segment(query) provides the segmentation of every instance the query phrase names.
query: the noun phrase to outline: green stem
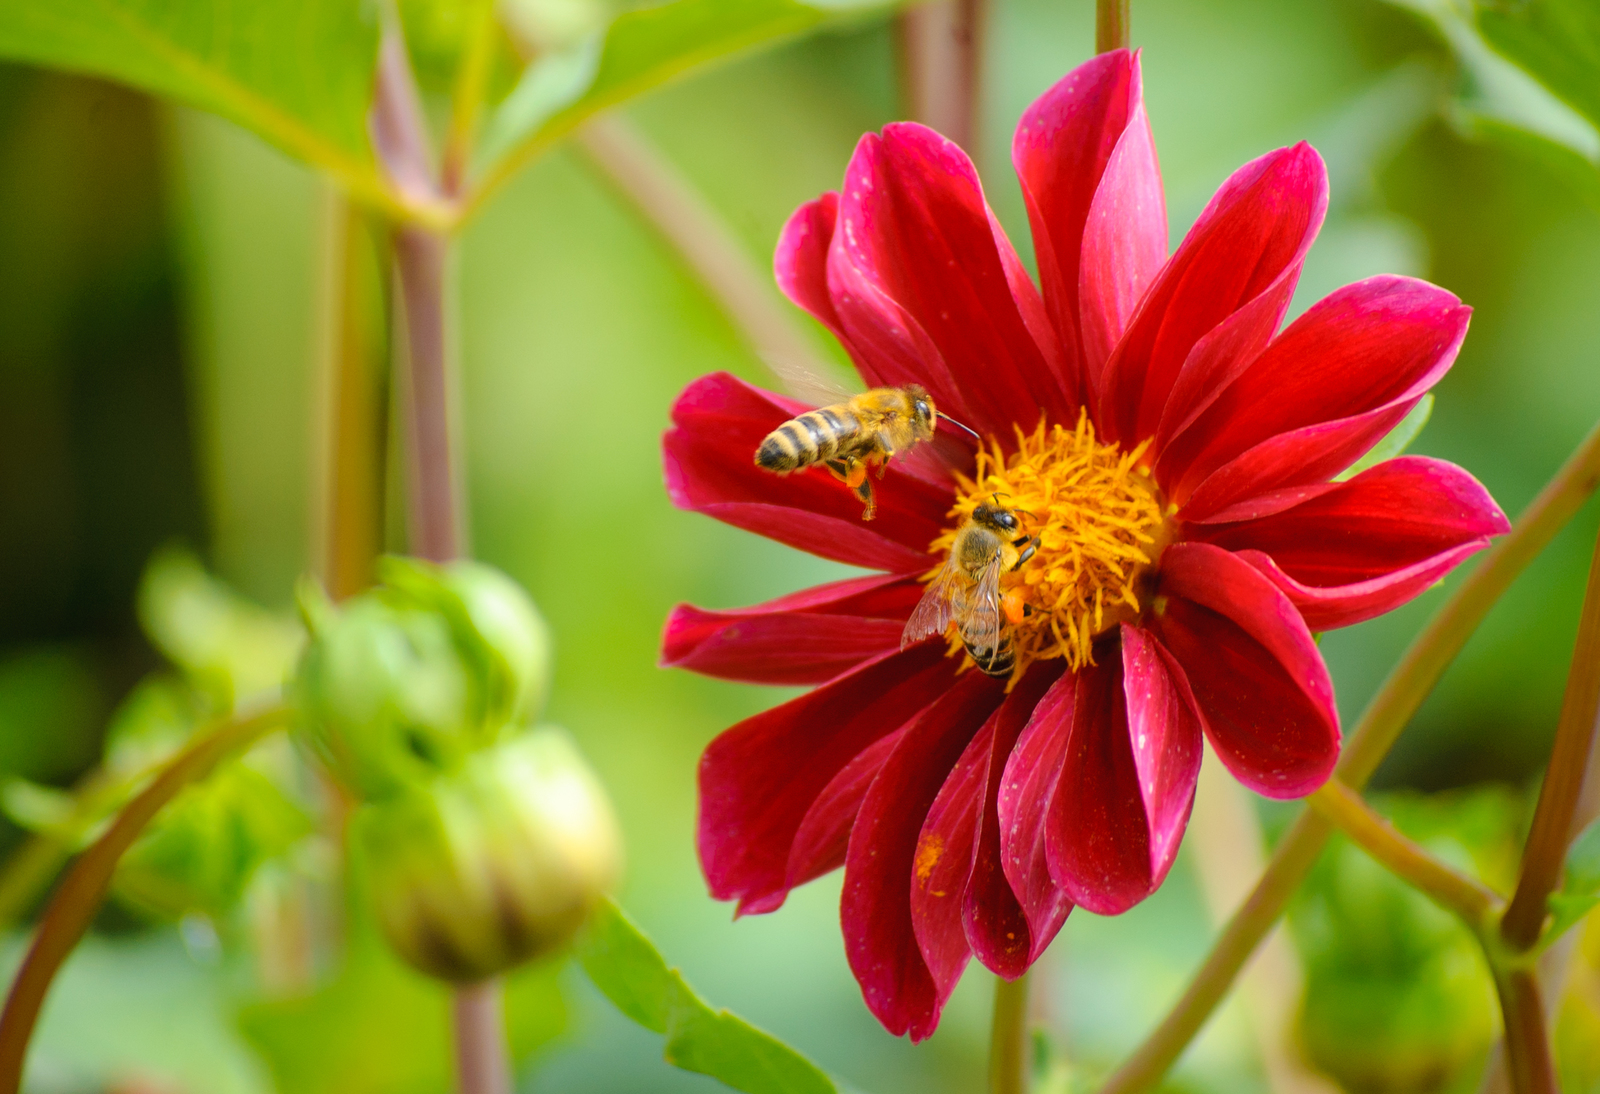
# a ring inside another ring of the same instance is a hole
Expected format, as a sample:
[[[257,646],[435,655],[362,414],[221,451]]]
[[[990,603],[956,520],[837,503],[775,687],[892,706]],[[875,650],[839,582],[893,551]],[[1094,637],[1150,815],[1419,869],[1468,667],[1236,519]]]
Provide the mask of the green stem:
[[[1373,810],[1355,791],[1334,777],[1306,799],[1313,809],[1335,825],[1391,871],[1448,910],[1455,912],[1477,933],[1481,933],[1489,918],[1503,903],[1498,896],[1475,880],[1438,861],[1423,848],[1399,832],[1384,818]]]
[[[1096,0],[1096,52],[1101,53],[1128,47],[1130,43],[1129,22],[1129,12],[1130,0]]]
[[[1558,1089],[1545,1018],[1543,1001],[1535,970],[1530,966],[1501,971],[1495,980],[1504,1019],[1507,1068],[1514,1094],[1557,1094]]]
[[[497,26],[494,0],[476,0],[466,6],[470,27],[467,51],[461,62],[453,92],[451,118],[446,136],[441,172],[441,190],[450,199],[458,197],[464,188],[466,172],[482,114],[486,90],[493,65]]]
[[[1028,978],[1026,974],[1014,980],[996,978],[989,1065],[989,1087],[991,1094],[1025,1094],[1028,1088]]]
[[[1337,773],[1350,787],[1362,787],[1433,686],[1502,593],[1600,486],[1600,429],[1593,430],[1517,521],[1511,532],[1490,550],[1482,563],[1462,582],[1410,647],[1366,709],[1342,756]],[[1162,1022],[1102,1088],[1102,1094],[1128,1094],[1149,1088],[1164,1074],[1206,1022],[1311,867],[1334,828],[1318,814],[1303,811],[1280,841],[1260,881],[1220,936],[1187,989]]]
[[[27,1047],[41,1006],[56,973],[86,931],[110,885],[117,863],[150,821],[184,788],[206,776],[224,759],[244,749],[287,720],[287,708],[277,705],[246,716],[237,716],[204,733],[166,765],[152,783],[122,809],[108,830],[78,858],[49,902],[32,943],[14,979],[0,1019],[0,1094],[17,1094],[21,1083]]]
[[[1500,926],[1503,939],[1515,951],[1526,951],[1537,942],[1546,918],[1548,896],[1558,886],[1567,850],[1574,833],[1574,820],[1595,735],[1597,714],[1600,710],[1600,538],[1597,538],[1555,740],[1532,825],[1526,842],[1518,885]]]

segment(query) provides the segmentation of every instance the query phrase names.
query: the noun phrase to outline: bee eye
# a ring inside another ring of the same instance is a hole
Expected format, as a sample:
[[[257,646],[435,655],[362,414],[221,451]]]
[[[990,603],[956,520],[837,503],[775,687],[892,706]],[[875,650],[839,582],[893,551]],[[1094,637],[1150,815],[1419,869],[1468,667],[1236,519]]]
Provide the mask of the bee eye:
[[[919,417],[926,419],[933,417],[927,402],[918,400],[915,405],[915,409]]]

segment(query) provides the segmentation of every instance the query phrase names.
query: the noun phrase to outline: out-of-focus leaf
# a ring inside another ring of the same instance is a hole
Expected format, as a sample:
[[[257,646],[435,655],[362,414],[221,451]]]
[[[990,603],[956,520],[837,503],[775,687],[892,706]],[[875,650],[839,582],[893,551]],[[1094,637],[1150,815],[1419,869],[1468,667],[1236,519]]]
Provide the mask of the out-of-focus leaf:
[[[437,1094],[451,1088],[451,1047],[449,1039],[449,988],[405,968],[380,942],[371,923],[357,922],[344,964],[333,980],[306,995],[246,1004],[237,1017],[242,1032],[267,1063],[279,1091],[301,1094]],[[567,1024],[567,1012],[558,981],[559,964],[543,963],[520,970],[506,977],[504,1003],[508,1040],[513,1057],[520,1061],[561,1033]]]
[[[267,775],[240,761],[226,764],[207,779],[187,788],[157,817],[119,862],[114,881],[115,895],[146,913],[165,918],[197,913],[220,919],[238,903],[256,870],[267,861],[284,854],[313,828],[309,817]]]
[[[304,632],[291,616],[274,614],[241,598],[221,582],[210,576],[193,556],[179,549],[166,549],[151,559],[139,591],[139,615],[146,631],[156,646],[226,710],[237,699],[283,684],[304,641]]]
[[[1600,903],[1600,819],[1589,825],[1573,842],[1567,853],[1562,888],[1550,897],[1549,904],[1552,920],[1541,940],[1544,945],[1552,942],[1581,920]]]
[[[71,823],[78,811],[76,799],[68,792],[22,779],[13,779],[0,786],[0,807],[8,818],[26,830],[36,832],[52,832],[61,830]]]
[[[227,117],[264,137],[288,153],[370,187],[375,177],[366,126],[378,42],[377,5],[355,0],[8,0],[0,6],[0,57],[107,77]]]
[[[714,1010],[689,987],[677,970],[670,968],[651,942],[612,901],[602,903],[579,943],[579,958],[592,981],[626,1015],[640,1025],[665,1036],[664,1058],[681,1069],[707,1074],[746,1094],[836,1094],[838,1088],[828,1076],[800,1054],[726,1010]]]
[[[1489,4],[1480,1],[1477,6],[1477,20],[1482,33],[1495,48],[1535,76],[1538,80],[1600,127],[1600,7],[1591,0],[1497,0]]]
[[[1365,455],[1336,477],[1336,481],[1344,481],[1379,463],[1401,455],[1422,431],[1431,415],[1435,397],[1430,393],[1425,395],[1399,423]]]
[[[881,0],[845,0],[839,3],[803,3],[798,0],[674,0],[620,15],[600,39],[592,39],[533,64],[490,121],[476,160],[485,192],[499,185],[522,164],[598,112],[659,85],[691,69],[808,31],[839,15],[884,6]]]
[[[49,644],[24,647],[0,659],[0,774],[50,781],[71,775],[93,759],[92,742],[106,709],[89,650],[68,645]]]

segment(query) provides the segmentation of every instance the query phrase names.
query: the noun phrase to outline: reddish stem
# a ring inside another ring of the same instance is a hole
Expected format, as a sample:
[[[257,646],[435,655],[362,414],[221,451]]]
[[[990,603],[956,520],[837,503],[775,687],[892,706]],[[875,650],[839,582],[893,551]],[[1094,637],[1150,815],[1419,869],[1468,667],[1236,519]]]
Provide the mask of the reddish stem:
[[[1130,43],[1129,14],[1130,0],[1096,0],[1096,53],[1102,53],[1128,47]]]
[[[986,0],[936,0],[907,9],[898,20],[898,38],[902,61],[902,96],[910,116],[956,142],[975,160],[979,154],[983,44],[987,10]]]
[[[233,718],[201,736],[170,761],[150,785],[123,808],[108,830],[75,862],[50,901],[29,950],[14,979],[0,1019],[0,1094],[17,1094],[21,1083],[27,1048],[43,1002],[56,973],[86,931],[110,885],[118,861],[157,813],[184,788],[209,774],[221,760],[249,746],[268,731],[281,725],[287,716],[285,708],[278,705],[249,716]]]
[[[1542,996],[1534,969],[1530,966],[1503,972],[1496,980],[1504,1022],[1507,1068],[1514,1094],[1557,1094],[1559,1089],[1549,1043]]]
[[[1554,745],[1525,849],[1518,886],[1500,926],[1503,939],[1514,951],[1524,951],[1536,944],[1546,917],[1548,896],[1559,884],[1596,730],[1596,718],[1600,708],[1600,538],[1597,538]]]
[[[496,979],[476,984],[457,986],[453,1002],[453,1016],[458,1094],[511,1094],[512,1083],[506,1051],[500,984]]]

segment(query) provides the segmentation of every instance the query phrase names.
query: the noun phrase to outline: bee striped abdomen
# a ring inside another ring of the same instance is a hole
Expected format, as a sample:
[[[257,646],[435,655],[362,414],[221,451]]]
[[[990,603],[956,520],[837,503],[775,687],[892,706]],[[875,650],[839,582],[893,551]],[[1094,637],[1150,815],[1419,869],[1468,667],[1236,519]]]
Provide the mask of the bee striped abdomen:
[[[826,407],[798,416],[767,435],[756,452],[755,463],[766,470],[780,473],[793,471],[832,458],[860,429],[859,420],[842,405],[834,407]]]
[[[1013,637],[1009,630],[1002,629],[998,636],[976,642],[964,635],[964,646],[978,668],[986,674],[995,677],[1008,677],[1015,666],[1015,651]]]

